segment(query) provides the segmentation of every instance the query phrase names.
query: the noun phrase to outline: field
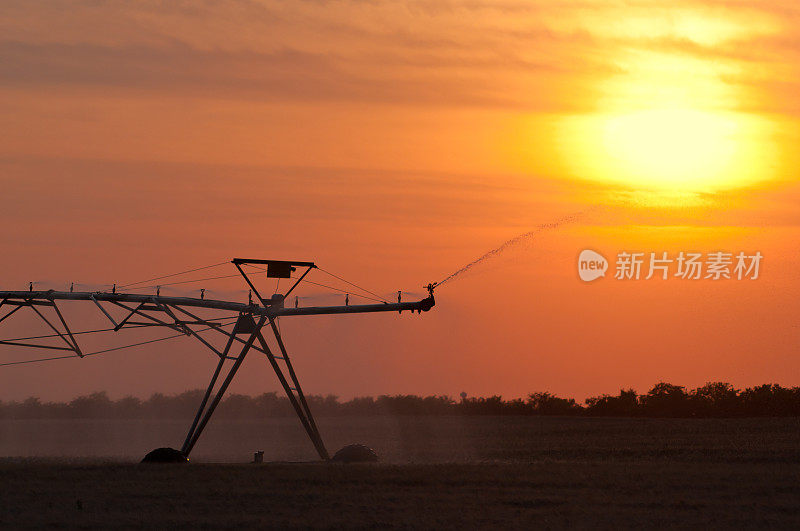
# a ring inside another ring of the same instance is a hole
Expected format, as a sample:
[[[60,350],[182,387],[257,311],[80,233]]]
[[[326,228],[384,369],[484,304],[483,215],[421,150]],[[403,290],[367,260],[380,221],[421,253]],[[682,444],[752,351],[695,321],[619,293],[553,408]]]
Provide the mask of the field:
[[[492,528],[571,527],[800,527],[800,419],[688,419],[678,420],[493,417],[378,417],[321,419],[321,429],[332,450],[355,440],[375,447],[384,461],[375,465],[329,465],[318,463],[286,463],[246,464],[255,449],[264,449],[266,459],[312,460],[311,446],[290,419],[273,419],[262,422],[218,422],[211,425],[190,466],[140,465],[135,462],[145,451],[159,445],[178,445],[182,423],[131,423],[108,421],[5,421],[0,424],[0,463],[0,526],[115,527],[145,526],[195,528],[204,526],[297,528],[364,527]]]

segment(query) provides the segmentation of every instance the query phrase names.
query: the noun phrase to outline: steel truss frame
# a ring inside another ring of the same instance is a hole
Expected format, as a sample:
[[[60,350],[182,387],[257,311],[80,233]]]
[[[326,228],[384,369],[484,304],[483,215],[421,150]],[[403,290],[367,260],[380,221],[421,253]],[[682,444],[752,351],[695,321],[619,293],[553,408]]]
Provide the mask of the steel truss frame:
[[[316,266],[311,262],[287,262],[263,260],[234,259],[233,262],[262,305],[192,298],[98,292],[20,291],[0,291],[0,313],[4,307],[12,307],[0,319],[0,324],[22,308],[30,308],[55,334],[0,340],[0,345],[67,351],[71,351],[81,358],[94,354],[82,352],[75,336],[84,332],[72,332],[57,303],[58,299],[91,301],[113,327],[101,331],[119,331],[123,329],[151,327],[167,328],[195,339],[215,354],[219,359],[181,448],[181,452],[188,458],[250,350],[264,354],[320,458],[326,461],[330,458],[291,361],[277,323],[279,316],[290,316],[397,311],[428,311],[434,305],[433,292],[434,285],[427,286],[431,296],[416,302],[294,308],[283,308],[283,300]],[[279,268],[307,267],[283,297],[264,299],[240,266],[245,264],[277,264]],[[194,308],[215,309],[235,313],[222,317],[204,319],[193,312]],[[211,332],[225,336],[225,347],[221,350],[201,336],[200,332]],[[115,319],[102,303],[124,310],[125,318]],[[274,354],[265,337],[264,329],[271,332],[279,352]],[[45,338],[59,339],[65,346],[29,342]],[[57,319],[49,318],[40,309],[51,308]],[[233,318],[233,329],[229,332],[224,328],[231,324]]]

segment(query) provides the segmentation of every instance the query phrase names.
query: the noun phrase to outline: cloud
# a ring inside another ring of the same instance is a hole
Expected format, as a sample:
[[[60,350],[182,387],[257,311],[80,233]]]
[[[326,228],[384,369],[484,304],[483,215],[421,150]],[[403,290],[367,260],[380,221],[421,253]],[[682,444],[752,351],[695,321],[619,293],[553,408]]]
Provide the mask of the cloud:
[[[281,2],[229,2],[190,8],[170,5],[79,2],[66,12],[55,4],[6,3],[0,50],[0,85],[15,88],[173,92],[188,96],[273,101],[330,101],[522,109],[530,111],[577,111],[587,109],[592,100],[591,78],[612,73],[616,67],[591,51],[597,45],[586,32],[556,32],[533,20],[522,26],[509,24],[504,10],[492,15],[491,20],[461,20],[463,12],[480,13],[484,7],[433,2],[410,5],[364,2],[285,3]]]
[[[630,60],[636,54],[658,54],[672,59],[667,80],[681,94],[683,78],[703,77],[708,83],[729,88],[724,99],[711,89],[704,101],[726,109],[796,114],[795,81],[800,69],[798,10],[792,2],[702,2],[688,0],[672,3],[645,1],[623,6],[611,1],[554,2],[546,1],[497,2],[429,0],[407,3],[345,0],[293,2],[256,0],[199,5],[79,1],[66,10],[55,2],[4,2],[0,19],[0,89],[113,94],[122,97],[206,98],[271,103],[342,103],[483,109],[539,113],[581,113],[602,110],[603,101],[620,97],[619,85],[635,88],[642,61]],[[652,90],[646,83],[634,94]]]
[[[523,70],[526,76],[538,71],[550,76],[565,77],[561,65],[529,61],[516,57],[507,57],[500,61],[483,58],[449,58],[428,54],[408,58],[388,53],[350,58],[331,53],[316,53],[287,48],[269,52],[201,50],[183,45],[110,47],[87,44],[33,44],[3,41],[0,45],[0,85],[9,88],[108,88],[126,91],[164,91],[193,97],[240,98],[263,101],[346,101],[448,106],[504,107],[549,110],[574,107],[543,86],[534,103],[498,84],[498,79]]]

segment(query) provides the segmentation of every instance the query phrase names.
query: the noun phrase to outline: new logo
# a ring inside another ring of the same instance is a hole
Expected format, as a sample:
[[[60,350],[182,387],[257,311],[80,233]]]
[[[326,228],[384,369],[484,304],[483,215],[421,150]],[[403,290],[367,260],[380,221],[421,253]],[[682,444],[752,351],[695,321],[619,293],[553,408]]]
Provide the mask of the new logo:
[[[578,259],[578,272],[580,279],[586,282],[592,281],[604,276],[608,268],[608,262],[605,257],[595,251],[586,249],[581,252]]]

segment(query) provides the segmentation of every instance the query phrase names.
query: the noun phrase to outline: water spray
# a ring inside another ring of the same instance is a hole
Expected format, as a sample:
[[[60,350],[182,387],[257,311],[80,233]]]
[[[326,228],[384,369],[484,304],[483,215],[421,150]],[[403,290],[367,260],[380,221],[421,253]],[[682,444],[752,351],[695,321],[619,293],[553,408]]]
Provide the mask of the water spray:
[[[596,206],[584,211],[566,216],[554,222],[542,224],[533,230],[522,234],[506,241],[498,247],[491,250],[449,275],[439,282],[430,284],[426,287],[432,295],[434,288],[449,282],[479,264],[485,261],[501,254],[510,248],[527,240],[542,232],[556,229],[566,224],[574,223],[584,215],[589,212],[599,207]]]

